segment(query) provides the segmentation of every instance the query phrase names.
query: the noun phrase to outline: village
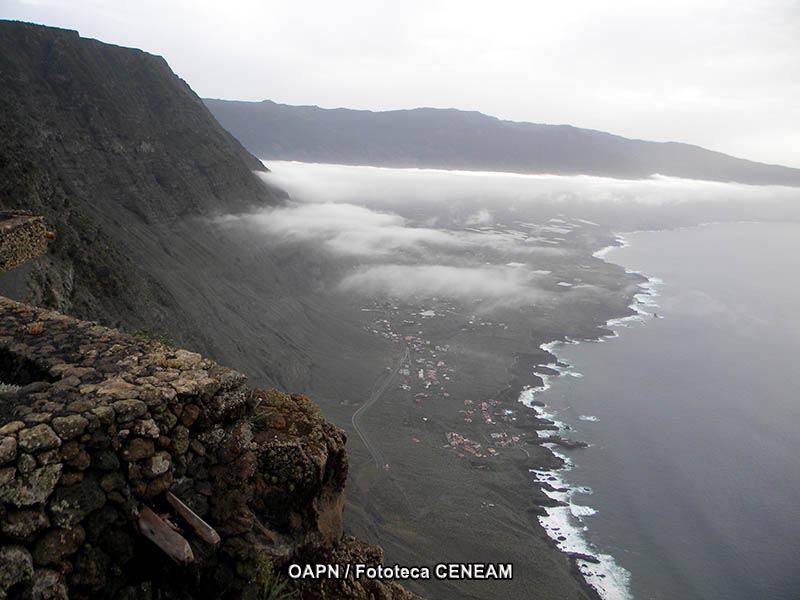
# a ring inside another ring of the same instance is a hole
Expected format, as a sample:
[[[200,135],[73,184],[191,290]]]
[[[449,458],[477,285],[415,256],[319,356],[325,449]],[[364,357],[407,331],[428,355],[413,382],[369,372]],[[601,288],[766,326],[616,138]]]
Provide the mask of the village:
[[[365,312],[374,312],[378,316],[366,329],[392,343],[407,346],[409,359],[403,362],[397,371],[399,382],[397,386],[420,411],[422,420],[427,421],[425,407],[431,402],[443,403],[454,410],[453,423],[461,423],[460,431],[449,431],[444,434],[443,447],[462,459],[471,458],[488,460],[497,457],[504,449],[519,448],[526,452],[524,445],[529,436],[526,432],[508,433],[512,425],[516,423],[521,405],[490,398],[483,400],[451,398],[449,385],[456,376],[455,370],[448,364],[447,357],[450,346],[427,339],[425,333],[431,320],[457,312],[458,308],[450,302],[432,299],[427,303],[435,306],[408,305],[401,302],[375,302],[372,306],[361,308]],[[472,314],[463,325],[462,329],[481,327],[508,328],[506,324],[480,320]],[[420,438],[412,437],[410,443],[420,443]]]

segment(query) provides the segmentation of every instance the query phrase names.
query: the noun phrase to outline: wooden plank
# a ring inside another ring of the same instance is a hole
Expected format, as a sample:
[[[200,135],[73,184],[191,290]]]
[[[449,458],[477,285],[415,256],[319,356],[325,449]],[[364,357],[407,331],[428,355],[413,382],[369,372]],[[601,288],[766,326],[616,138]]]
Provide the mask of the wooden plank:
[[[208,524],[171,492],[167,490],[166,497],[169,503],[175,510],[178,515],[191,526],[199,537],[206,542],[212,545],[217,545],[220,541],[220,535]]]
[[[148,507],[144,505],[140,510],[138,523],[141,534],[150,540],[172,559],[180,564],[185,565],[194,561],[194,554],[186,539],[178,533]]]

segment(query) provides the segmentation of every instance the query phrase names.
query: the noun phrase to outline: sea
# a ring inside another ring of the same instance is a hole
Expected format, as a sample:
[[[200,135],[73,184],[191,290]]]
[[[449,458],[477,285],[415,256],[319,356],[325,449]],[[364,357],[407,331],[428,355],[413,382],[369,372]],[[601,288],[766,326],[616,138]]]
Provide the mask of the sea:
[[[542,388],[525,391],[522,401],[543,403],[535,409],[562,425],[561,436],[588,442],[590,447],[568,451],[552,447],[565,458],[569,466],[559,473],[541,472],[536,476],[551,485],[551,495],[569,506],[552,510],[541,522],[565,550],[593,555],[600,562],[581,561],[581,570],[606,599],[707,600],[795,600],[800,598],[800,303],[800,223],[745,223],[712,224],[671,230],[623,233],[619,246],[598,255],[650,278],[637,297],[635,316],[608,323],[612,334],[593,342],[573,340],[545,345],[557,357],[560,376],[548,378]]]

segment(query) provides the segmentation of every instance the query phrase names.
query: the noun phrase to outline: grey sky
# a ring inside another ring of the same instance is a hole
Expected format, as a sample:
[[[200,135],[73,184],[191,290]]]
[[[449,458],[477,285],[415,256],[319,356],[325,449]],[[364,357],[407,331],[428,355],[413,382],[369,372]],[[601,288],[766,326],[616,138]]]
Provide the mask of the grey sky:
[[[86,36],[159,54],[202,96],[371,109],[435,106],[478,110],[506,119],[577,125],[645,139],[686,141],[746,158],[800,167],[800,0],[612,0],[575,0],[471,2],[467,0],[406,0],[391,3],[374,0],[340,0],[327,2],[230,0],[224,2],[137,0],[0,0],[0,16],[77,29]]]

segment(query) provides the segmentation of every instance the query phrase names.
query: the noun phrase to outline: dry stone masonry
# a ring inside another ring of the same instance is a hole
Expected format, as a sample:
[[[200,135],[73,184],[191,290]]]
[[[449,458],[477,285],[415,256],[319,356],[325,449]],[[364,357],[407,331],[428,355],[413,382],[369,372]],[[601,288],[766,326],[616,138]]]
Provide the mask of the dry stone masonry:
[[[0,381],[18,386],[0,394],[0,598],[239,598],[245,592],[255,565],[267,557],[280,569],[287,561],[336,557],[340,560],[382,561],[381,550],[342,536],[342,515],[347,464],[344,433],[322,419],[316,406],[303,396],[247,388],[244,375],[195,354],[0,297]],[[392,582],[332,581],[297,587],[298,597],[412,597]]]
[[[18,211],[0,211],[0,272],[8,271],[45,253],[47,249],[47,239],[48,233],[42,216],[34,216]]]

